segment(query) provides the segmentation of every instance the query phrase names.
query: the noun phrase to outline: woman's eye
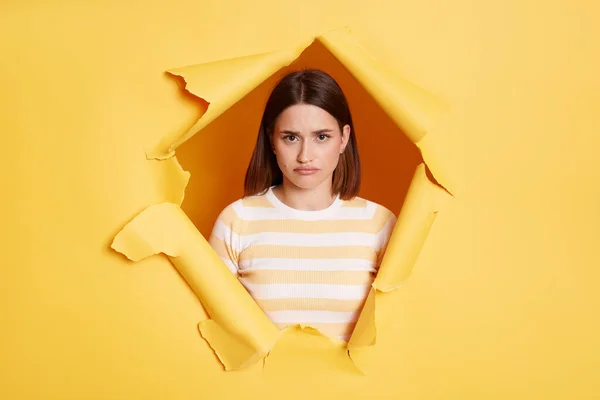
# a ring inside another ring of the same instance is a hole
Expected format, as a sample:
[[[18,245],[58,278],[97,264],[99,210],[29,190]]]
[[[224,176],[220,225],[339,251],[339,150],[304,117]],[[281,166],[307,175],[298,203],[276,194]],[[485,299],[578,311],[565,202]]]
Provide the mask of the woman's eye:
[[[296,140],[296,137],[291,135],[289,136],[284,137],[284,140],[287,141],[292,142]]]
[[[325,134],[320,134],[319,133],[318,138],[320,141],[324,141],[330,136]]]

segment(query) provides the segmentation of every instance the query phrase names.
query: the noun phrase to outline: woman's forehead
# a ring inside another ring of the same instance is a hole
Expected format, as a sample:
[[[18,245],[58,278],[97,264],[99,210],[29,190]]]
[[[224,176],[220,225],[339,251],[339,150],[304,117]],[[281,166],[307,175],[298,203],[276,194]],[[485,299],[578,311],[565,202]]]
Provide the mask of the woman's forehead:
[[[278,117],[275,125],[277,130],[288,130],[304,132],[311,132],[323,129],[336,129],[338,125],[337,121],[333,116],[323,109],[314,105],[304,104],[300,104],[291,106],[284,110]]]

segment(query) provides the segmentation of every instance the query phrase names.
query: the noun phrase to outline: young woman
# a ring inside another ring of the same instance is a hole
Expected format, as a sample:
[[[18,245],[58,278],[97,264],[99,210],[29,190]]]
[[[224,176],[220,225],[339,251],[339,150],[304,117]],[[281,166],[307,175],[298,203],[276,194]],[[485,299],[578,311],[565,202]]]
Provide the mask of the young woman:
[[[395,215],[385,207],[357,196],[361,178],[359,155],[350,110],[342,90],[332,77],[320,70],[304,70],[286,75],[275,87],[266,104],[253,154],[246,173],[244,197],[227,206],[218,217],[209,241],[211,245],[269,317],[280,328],[297,324],[308,325],[331,337],[348,340],[353,330],[367,295],[396,220]]]

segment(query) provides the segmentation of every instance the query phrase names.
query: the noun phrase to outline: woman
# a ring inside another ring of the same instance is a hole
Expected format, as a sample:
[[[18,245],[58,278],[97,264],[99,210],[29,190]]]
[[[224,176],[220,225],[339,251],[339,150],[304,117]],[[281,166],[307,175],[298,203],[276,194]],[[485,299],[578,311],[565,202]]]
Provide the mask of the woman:
[[[332,77],[320,70],[304,70],[286,75],[276,86],[267,101],[253,154],[246,173],[244,197],[226,207],[218,217],[209,241],[211,245],[274,323],[280,328],[297,324],[308,325],[331,337],[348,340],[356,323],[396,220],[395,215],[385,207],[357,196],[360,184],[361,172],[356,138],[347,101],[340,87]]]

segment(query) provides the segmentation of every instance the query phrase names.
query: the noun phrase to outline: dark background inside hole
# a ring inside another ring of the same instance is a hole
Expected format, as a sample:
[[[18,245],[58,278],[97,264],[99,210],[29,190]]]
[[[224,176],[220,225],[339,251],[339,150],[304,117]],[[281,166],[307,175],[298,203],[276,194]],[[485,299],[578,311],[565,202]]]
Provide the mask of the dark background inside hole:
[[[308,68],[318,68],[332,75],[339,83],[348,99],[354,121],[363,170],[360,196],[384,205],[398,215],[416,167],[423,160],[417,148],[395,124],[366,91],[320,42],[315,41],[297,60],[268,79],[176,150],[177,157],[184,169],[191,172],[191,178],[186,191],[182,208],[205,237],[208,237],[218,215],[223,208],[243,195],[243,183],[246,169],[255,143],[262,112],[270,91],[284,74],[293,70]],[[205,103],[197,99],[198,104],[201,108]]]

